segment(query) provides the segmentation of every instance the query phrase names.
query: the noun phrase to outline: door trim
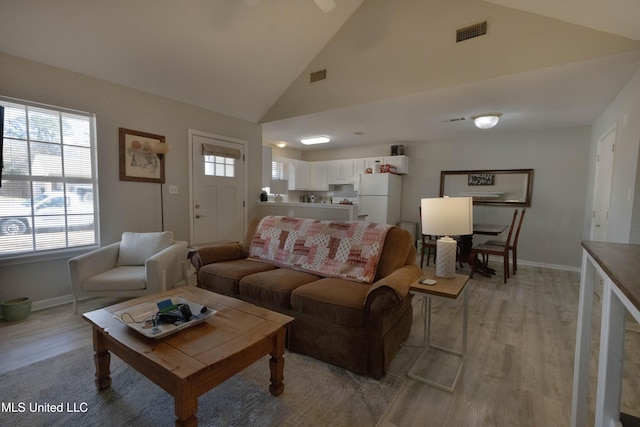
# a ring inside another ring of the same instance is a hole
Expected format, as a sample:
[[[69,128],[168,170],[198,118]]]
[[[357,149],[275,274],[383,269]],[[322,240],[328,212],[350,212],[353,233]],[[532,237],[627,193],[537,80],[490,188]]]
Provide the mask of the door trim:
[[[194,184],[193,179],[193,137],[198,136],[220,140],[226,142],[241,144],[243,147],[244,157],[243,186],[242,190],[243,204],[242,213],[243,211],[243,238],[247,228],[247,210],[248,182],[248,166],[249,162],[248,141],[238,139],[196,130],[188,129],[188,162],[189,166],[188,170],[189,174],[189,239],[190,243],[194,243],[194,201],[193,188]]]

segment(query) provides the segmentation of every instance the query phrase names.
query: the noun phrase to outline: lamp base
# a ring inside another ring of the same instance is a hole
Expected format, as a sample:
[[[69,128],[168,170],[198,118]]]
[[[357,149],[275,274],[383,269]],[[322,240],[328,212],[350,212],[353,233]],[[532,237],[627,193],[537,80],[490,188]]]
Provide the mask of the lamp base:
[[[451,278],[455,277],[456,269],[457,241],[447,236],[437,239],[436,275],[437,276],[443,278]]]

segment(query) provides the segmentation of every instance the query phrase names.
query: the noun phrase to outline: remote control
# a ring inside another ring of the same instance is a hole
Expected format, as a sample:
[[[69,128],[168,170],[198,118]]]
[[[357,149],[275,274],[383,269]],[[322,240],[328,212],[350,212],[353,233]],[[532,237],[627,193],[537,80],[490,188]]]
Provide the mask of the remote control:
[[[423,279],[419,281],[419,283],[427,285],[433,285],[437,283],[437,281],[432,279]]]

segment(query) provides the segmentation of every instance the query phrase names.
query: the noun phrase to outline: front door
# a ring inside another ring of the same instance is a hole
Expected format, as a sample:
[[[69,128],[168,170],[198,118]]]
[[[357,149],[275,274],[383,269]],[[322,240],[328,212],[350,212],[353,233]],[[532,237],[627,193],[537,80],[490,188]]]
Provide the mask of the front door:
[[[190,131],[192,180],[191,187],[191,244],[200,244],[223,240],[242,241],[245,231],[245,204],[244,200],[245,188],[245,159],[246,143],[228,138],[198,132]]]

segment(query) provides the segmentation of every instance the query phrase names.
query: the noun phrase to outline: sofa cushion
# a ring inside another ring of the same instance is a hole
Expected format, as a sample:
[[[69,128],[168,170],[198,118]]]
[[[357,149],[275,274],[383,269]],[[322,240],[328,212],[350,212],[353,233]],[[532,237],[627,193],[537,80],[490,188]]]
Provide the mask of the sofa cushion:
[[[296,288],[291,294],[291,305],[293,309],[307,315],[323,319],[332,323],[355,328],[360,328],[364,326],[365,313],[364,304],[370,286],[366,284],[334,278],[324,278]]]
[[[167,248],[173,243],[173,233],[169,231],[163,232],[141,233],[124,232],[120,242],[118,260],[115,266],[141,266],[145,264],[146,259]]]
[[[276,266],[263,262],[247,259],[208,264],[202,267],[198,273],[198,282],[201,287],[222,294],[232,296],[239,294],[239,283],[242,278],[248,275],[264,271],[272,270],[277,268]]]
[[[291,292],[295,289],[302,285],[321,279],[321,277],[310,273],[283,268],[251,274],[242,278],[239,285],[239,292],[242,297],[250,301],[254,301],[266,304],[266,307],[280,309],[291,309]]]
[[[93,276],[85,280],[82,284],[82,290],[87,291],[116,291],[139,290],[146,289],[146,270],[144,266],[123,266],[114,268]]]

